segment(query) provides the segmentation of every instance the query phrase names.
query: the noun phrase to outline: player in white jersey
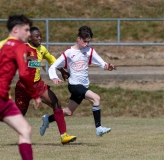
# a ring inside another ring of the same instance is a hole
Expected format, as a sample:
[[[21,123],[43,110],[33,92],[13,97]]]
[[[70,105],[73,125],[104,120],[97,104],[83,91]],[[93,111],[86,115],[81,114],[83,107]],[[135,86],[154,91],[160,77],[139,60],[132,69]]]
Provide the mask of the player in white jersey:
[[[102,135],[111,131],[111,128],[102,127],[101,124],[100,103],[100,96],[92,91],[88,89],[89,85],[88,70],[88,66],[91,64],[95,64],[102,68],[102,69],[111,71],[114,69],[114,65],[105,62],[97,53],[94,49],[88,46],[90,41],[93,36],[92,30],[87,26],[83,26],[79,28],[79,30],[76,44],[67,49],[55,62],[54,64],[50,66],[49,71],[49,75],[54,84],[59,84],[57,83],[62,82],[62,80],[58,78],[56,71],[57,68],[65,68],[69,72],[70,76],[68,80],[69,81],[68,88],[71,94],[71,96],[67,106],[63,110],[64,115],[67,116],[71,116],[75,110],[82,101],[84,98],[93,102],[92,110],[96,128],[96,135],[98,136],[102,136]],[[49,125],[49,121],[48,120],[52,116],[44,115],[42,119],[43,119],[43,124],[40,129],[43,134],[48,126]]]

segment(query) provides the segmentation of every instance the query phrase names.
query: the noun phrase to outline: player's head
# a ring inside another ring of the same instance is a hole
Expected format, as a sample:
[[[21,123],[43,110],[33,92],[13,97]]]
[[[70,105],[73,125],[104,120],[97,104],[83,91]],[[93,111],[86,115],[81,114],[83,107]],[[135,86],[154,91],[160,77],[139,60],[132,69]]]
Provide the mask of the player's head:
[[[27,40],[30,35],[30,31],[29,33],[30,28],[32,25],[32,21],[24,15],[22,14],[13,14],[15,15],[10,15],[7,21],[6,26],[9,32],[9,36],[12,36],[19,40],[23,41],[24,43]]]
[[[37,27],[34,26],[30,28],[30,32],[31,34],[28,40],[28,41],[32,46],[37,47],[41,44],[42,39],[42,35],[40,31]]]
[[[92,30],[87,26],[83,26],[79,28],[78,33],[78,37],[82,38],[83,39],[90,38],[90,40],[93,36]]]
[[[81,50],[82,49],[83,49],[87,47],[89,43],[93,36],[92,30],[87,26],[83,26],[79,28],[78,33],[77,42]]]

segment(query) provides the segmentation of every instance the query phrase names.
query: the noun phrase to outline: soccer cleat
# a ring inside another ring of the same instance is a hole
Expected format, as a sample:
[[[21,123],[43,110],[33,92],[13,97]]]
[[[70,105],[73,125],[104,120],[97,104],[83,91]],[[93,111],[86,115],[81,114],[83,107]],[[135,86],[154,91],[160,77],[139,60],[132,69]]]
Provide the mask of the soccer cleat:
[[[69,143],[70,142],[74,142],[76,140],[76,136],[70,136],[65,132],[61,137],[61,142],[63,145]]]
[[[43,136],[47,128],[49,128],[49,120],[48,119],[49,115],[45,114],[47,115],[42,116],[43,123],[41,127],[40,128],[40,135]]]
[[[111,128],[108,128],[100,126],[101,127],[96,128],[96,134],[99,138],[100,137],[105,134],[111,131]]]

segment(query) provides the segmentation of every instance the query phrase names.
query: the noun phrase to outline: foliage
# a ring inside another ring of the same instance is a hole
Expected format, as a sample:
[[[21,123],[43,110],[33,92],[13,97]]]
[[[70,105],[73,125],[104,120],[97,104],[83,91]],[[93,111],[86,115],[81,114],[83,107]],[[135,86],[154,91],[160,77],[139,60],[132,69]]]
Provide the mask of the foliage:
[[[119,88],[106,88],[100,87],[97,85],[92,85],[91,84],[90,89],[99,95],[100,95],[101,99],[101,114],[104,116],[108,116],[115,117],[119,116],[130,117],[163,117],[164,113],[164,91],[161,90],[157,91],[149,91],[131,90],[127,90],[117,87]],[[66,106],[69,100],[70,94],[68,90],[66,85],[60,85],[58,86],[51,86],[51,88],[57,96],[58,98],[61,102],[62,104],[62,108]],[[74,116],[92,116],[92,104],[91,102],[87,100],[83,100],[83,101],[74,113]],[[28,113],[27,112],[27,117],[37,117],[47,113],[52,114],[53,112],[51,108],[44,104],[42,104],[38,110],[34,110],[33,103],[31,102]],[[12,90],[12,95],[14,98],[13,88]]]
[[[6,0],[1,0],[0,3],[1,8],[0,13],[0,18],[7,18],[10,14],[21,13],[26,15],[31,18],[157,18],[164,17],[164,4],[163,0],[147,0],[143,1],[139,0],[137,1],[127,0],[123,1],[117,0],[92,0],[88,1],[84,0],[80,1],[76,0],[71,1],[49,0],[29,0],[25,1],[21,0],[12,0],[4,1]],[[117,27],[115,21],[105,21],[101,22],[93,21],[75,21],[54,21],[49,25],[50,35],[50,42],[74,42],[77,32],[78,28],[82,25],[87,25],[91,27],[93,31],[94,35],[93,41],[115,42],[117,38]],[[151,42],[157,41],[159,42],[163,40],[163,21],[137,21],[139,22],[133,21],[128,22],[126,21],[121,23],[121,39],[123,42],[128,41],[143,41],[145,40]],[[45,27],[45,23],[42,21],[34,21],[34,25],[39,27],[43,33],[43,41],[45,41],[46,36]],[[0,38],[3,39],[7,36],[7,31],[4,22],[0,22]]]

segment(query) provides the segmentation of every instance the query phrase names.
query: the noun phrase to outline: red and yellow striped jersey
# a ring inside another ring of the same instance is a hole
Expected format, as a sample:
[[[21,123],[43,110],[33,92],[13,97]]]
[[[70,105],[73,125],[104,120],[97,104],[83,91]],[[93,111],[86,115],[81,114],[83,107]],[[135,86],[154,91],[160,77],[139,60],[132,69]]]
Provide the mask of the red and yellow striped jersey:
[[[38,92],[34,89],[33,84],[33,82],[30,76],[30,74],[27,65],[27,46],[22,42],[18,40],[12,38],[8,38],[6,41],[6,43],[4,42],[3,46],[0,50],[0,92],[0,97],[7,100],[9,97],[8,93],[10,89],[10,85],[13,78],[15,74],[17,69],[18,69],[21,82],[26,86],[27,91],[31,96],[31,97],[35,99],[39,97]]]
[[[31,46],[28,42],[27,44],[28,50],[28,56],[34,56],[35,58],[38,62],[42,62],[43,59],[46,59],[48,61],[49,65],[52,65],[56,60],[56,58],[48,52],[48,51],[43,45],[37,46],[39,47],[35,47]],[[38,68],[29,68],[30,73],[33,78],[34,82],[36,82],[40,80],[40,69],[41,71],[40,67]]]

